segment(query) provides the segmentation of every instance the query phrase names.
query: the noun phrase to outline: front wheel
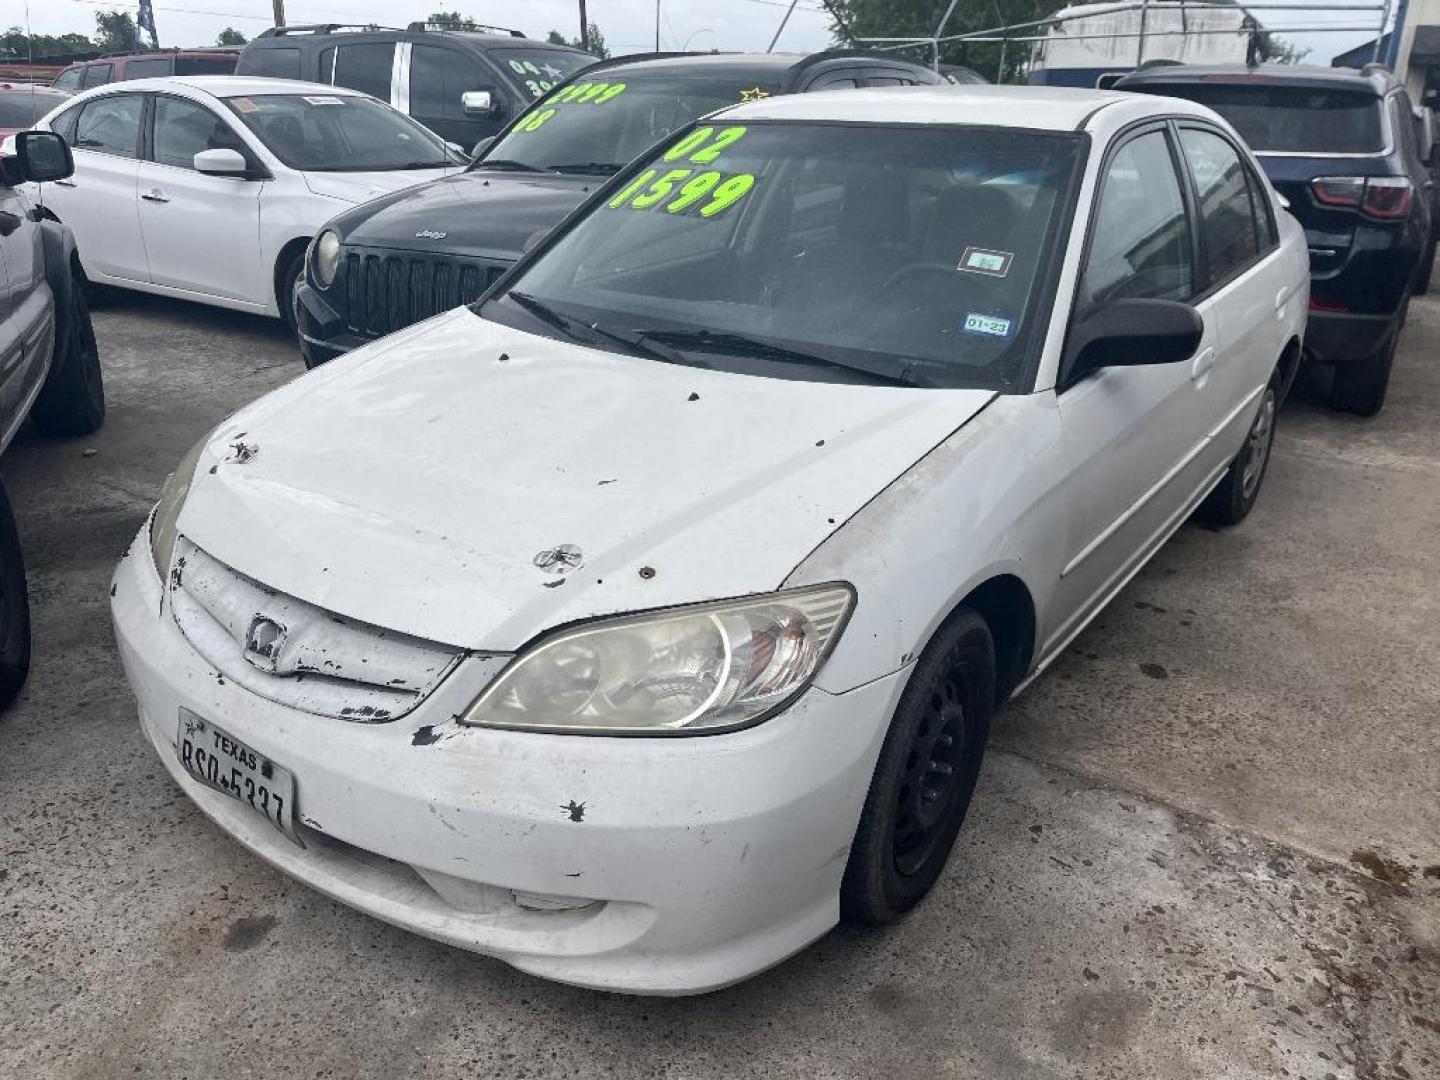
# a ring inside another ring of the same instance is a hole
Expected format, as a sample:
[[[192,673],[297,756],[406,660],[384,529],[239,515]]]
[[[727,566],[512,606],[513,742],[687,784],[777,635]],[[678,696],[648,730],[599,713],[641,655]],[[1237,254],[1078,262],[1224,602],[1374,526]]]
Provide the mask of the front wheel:
[[[287,260],[277,283],[277,304],[286,327],[293,333],[298,334],[298,318],[296,310],[297,293],[304,266],[304,250]]]
[[[942,626],[918,660],[892,720],[867,795],[841,887],[840,905],[843,918],[864,925],[886,925],[899,919],[928,893],[944,868],[972,798],[988,736],[995,701],[996,667],[994,644],[988,625],[976,612],[962,607]]]
[[[1281,377],[1277,369],[1266,388],[1241,451],[1231,463],[1220,482],[1198,508],[1197,517],[1203,521],[1226,526],[1236,525],[1247,516],[1257,500],[1270,460],[1278,414]]]
[[[70,437],[90,434],[101,428],[106,410],[102,371],[83,278],[77,271],[72,277],[69,302],[63,316],[63,324],[58,327],[52,368],[31,410],[31,416],[38,430],[46,436]]]

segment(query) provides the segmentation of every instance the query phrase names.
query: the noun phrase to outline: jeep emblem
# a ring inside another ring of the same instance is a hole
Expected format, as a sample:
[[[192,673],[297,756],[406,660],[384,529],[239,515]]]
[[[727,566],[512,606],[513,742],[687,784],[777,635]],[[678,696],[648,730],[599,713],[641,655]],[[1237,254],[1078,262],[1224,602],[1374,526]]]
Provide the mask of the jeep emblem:
[[[419,231],[415,234],[416,238],[439,240],[446,238],[448,232],[427,229]]]

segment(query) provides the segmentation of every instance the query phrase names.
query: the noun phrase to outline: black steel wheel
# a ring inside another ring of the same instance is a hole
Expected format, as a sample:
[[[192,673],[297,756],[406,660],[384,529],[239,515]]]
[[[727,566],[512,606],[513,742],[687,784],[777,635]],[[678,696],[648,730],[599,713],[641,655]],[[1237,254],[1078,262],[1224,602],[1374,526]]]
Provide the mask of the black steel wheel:
[[[70,296],[65,310],[60,312],[52,367],[31,411],[31,419],[42,434],[53,437],[71,437],[92,434],[102,426],[106,410],[103,376],[95,334],[89,311],[84,280],[77,267],[73,269]]]
[[[986,622],[975,612],[962,607],[942,626],[918,660],[885,739],[862,813],[841,887],[841,913],[848,921],[879,926],[896,921],[928,893],[943,869],[970,804],[983,756],[995,703],[996,665],[993,640]]]

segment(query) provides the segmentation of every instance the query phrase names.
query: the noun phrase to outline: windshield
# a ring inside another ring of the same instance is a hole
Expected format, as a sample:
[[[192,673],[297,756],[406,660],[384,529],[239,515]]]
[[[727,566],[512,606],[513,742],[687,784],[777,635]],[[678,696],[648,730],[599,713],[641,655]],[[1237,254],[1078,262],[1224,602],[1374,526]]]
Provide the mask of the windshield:
[[[778,93],[778,84],[756,83],[739,75],[704,77],[648,74],[642,70],[608,69],[602,79],[580,81],[561,89],[551,98],[533,107],[475,166],[483,169],[489,161],[516,163],[536,169],[585,172],[603,174],[616,172],[657,142],[699,117],[737,102]]]
[[[1326,153],[1379,153],[1384,151],[1381,99],[1371,94],[1260,83],[1164,83],[1144,86],[1147,91],[1188,99],[1212,108],[1234,127],[1255,152]]]
[[[230,109],[286,166],[303,171],[379,171],[405,169],[441,168],[464,160],[432,132],[394,109],[366,96],[316,93],[312,95],[252,95],[225,99]]]
[[[1067,198],[1080,136],[1016,130],[754,122],[706,124],[671,141],[619,190],[595,203],[565,235],[480,310],[484,317],[541,334],[662,360],[788,378],[930,386],[1014,389],[1026,370],[1030,340],[1043,334],[1047,316],[1039,307],[1041,274],[1053,265],[1054,229]]]
[[[595,57],[585,53],[556,50],[498,48],[487,51],[490,57],[505,68],[517,84],[525,89],[532,99],[539,98],[576,72],[596,62]]]

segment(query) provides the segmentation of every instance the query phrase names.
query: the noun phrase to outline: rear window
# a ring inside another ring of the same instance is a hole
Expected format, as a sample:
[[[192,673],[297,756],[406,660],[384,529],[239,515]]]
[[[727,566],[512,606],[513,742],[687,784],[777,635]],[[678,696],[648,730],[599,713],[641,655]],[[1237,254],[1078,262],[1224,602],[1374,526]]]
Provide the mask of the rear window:
[[[242,57],[242,62],[238,67],[244,75],[299,79],[301,75],[300,51],[299,47],[268,47],[252,48],[246,50]]]
[[[180,76],[201,75],[224,75],[233,73],[238,59],[232,55],[189,58],[179,56],[175,60],[175,74]]]
[[[65,100],[64,96],[52,93],[32,93],[24,91],[9,93],[0,93],[0,128],[11,129],[20,129],[27,128]]]
[[[1167,83],[1147,85],[1144,90],[1187,99],[1210,107],[1227,120],[1256,152],[1294,152],[1318,154],[1349,153],[1378,153],[1385,149],[1381,99],[1369,94],[1340,90],[1318,89],[1259,83]]]

